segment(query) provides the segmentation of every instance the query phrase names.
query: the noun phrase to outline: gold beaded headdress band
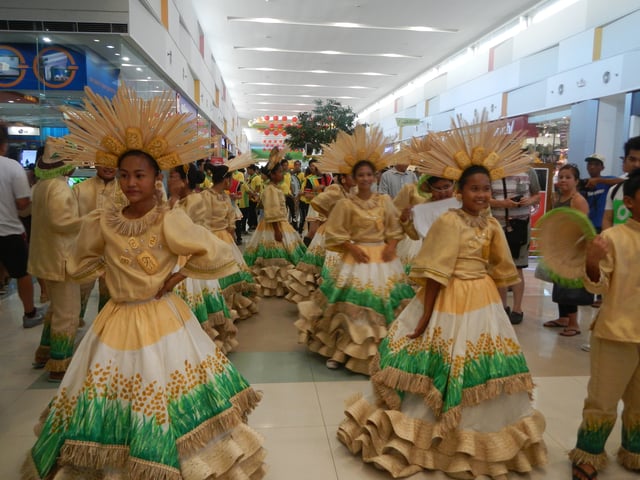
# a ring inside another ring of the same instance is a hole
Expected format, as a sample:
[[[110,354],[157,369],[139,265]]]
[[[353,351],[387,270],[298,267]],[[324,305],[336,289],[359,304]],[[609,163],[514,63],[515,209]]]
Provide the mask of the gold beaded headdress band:
[[[117,167],[117,160],[123,153],[133,150],[141,150],[155,159],[161,169],[166,170],[207,157],[211,152],[209,138],[198,137],[195,122],[190,119],[190,114],[175,114],[175,103],[170,91],[145,101],[138,96],[134,90],[121,85],[112,100],[97,95],[89,87],[85,87],[84,111],[69,107],[61,107],[70,133],[64,137],[55,139],[52,146],[55,150],[75,164],[92,164],[109,167]]]
[[[507,120],[488,122],[488,116],[485,109],[480,117],[476,116],[473,125],[466,122],[461,115],[457,115],[457,122],[452,119],[452,130],[430,135],[430,149],[423,153],[418,154],[417,167],[424,173],[457,181],[465,169],[473,165],[482,165],[489,171],[492,180],[498,179],[523,172],[531,162],[531,158],[522,152],[522,142],[524,135],[522,131],[507,133]]]
[[[358,125],[351,135],[343,131],[338,132],[336,140],[328,145],[323,145],[323,152],[316,165],[321,172],[326,172],[346,174],[351,174],[354,166],[360,161],[367,160],[373,164],[376,170],[380,170],[394,163],[392,154],[385,153],[385,147],[391,143],[390,139],[384,136],[381,129],[376,126],[370,127],[368,132],[364,125]]]

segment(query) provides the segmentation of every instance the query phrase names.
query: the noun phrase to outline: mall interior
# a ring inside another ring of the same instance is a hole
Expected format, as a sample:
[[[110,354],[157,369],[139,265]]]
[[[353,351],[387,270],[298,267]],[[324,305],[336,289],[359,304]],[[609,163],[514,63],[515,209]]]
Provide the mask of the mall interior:
[[[0,120],[9,126],[10,144],[8,155],[28,167],[48,136],[60,137],[68,133],[58,106],[81,107],[84,86],[110,98],[123,82],[145,99],[169,90],[175,97],[176,112],[192,114],[200,136],[210,137],[214,164],[249,150],[263,151],[275,144],[273,132],[264,132],[270,117],[290,120],[313,105],[310,100],[330,97],[299,72],[326,65],[305,51],[321,24],[361,21],[356,14],[342,17],[348,3],[356,12],[375,9],[379,24],[397,21],[428,23],[423,0],[399,2],[402,13],[390,15],[388,3],[376,0],[330,0],[323,6],[288,0],[68,0],[57,2],[0,0]],[[596,152],[606,157],[604,175],[622,175],[623,142],[640,133],[640,5],[637,0],[524,0],[513,3],[519,11],[500,12],[507,4],[490,1],[494,14],[482,17],[487,25],[476,25],[466,44],[431,54],[430,63],[402,68],[400,63],[376,64],[388,77],[357,74],[373,70],[366,55],[338,55],[353,73],[332,76],[315,69],[316,82],[360,84],[351,90],[365,94],[351,98],[342,90],[345,104],[353,105],[359,122],[378,125],[397,143],[449,128],[452,116],[470,117],[485,109],[491,120],[508,119],[512,128],[526,130],[526,141],[542,180],[543,201],[533,214],[537,219],[548,210],[555,169],[564,162],[575,163],[586,177],[585,158]],[[269,480],[351,480],[392,478],[350,454],[335,436],[347,398],[356,393],[372,394],[368,377],[343,370],[327,370],[323,359],[297,342],[297,306],[282,299],[260,299],[258,314],[237,324],[239,345],[228,357],[252,385],[264,393],[263,400],[248,423],[265,438]],[[568,338],[541,324],[557,317],[550,284],[533,277],[538,258],[534,247],[525,274],[524,322],[514,327],[536,384],[534,404],[545,415],[549,463],[528,474],[508,478],[551,479],[570,478],[571,466],[566,453],[574,447],[589,375],[589,355],[583,348],[589,341],[589,326],[598,309],[587,306],[579,308],[581,334]],[[41,330],[21,328],[22,307],[13,283],[0,293],[0,479],[17,479],[24,456],[36,439],[32,428],[56,390],[42,371],[30,368]],[[261,58],[252,77],[242,78],[237,71],[249,68],[230,61],[222,46],[235,29],[244,33],[228,50],[239,58]],[[270,27],[252,57],[243,57],[249,32]],[[441,9],[454,20],[444,23],[451,26],[475,3],[461,0]],[[280,28],[288,28],[287,47],[273,53],[265,47]],[[613,480],[629,479],[634,476],[613,461],[600,477]],[[621,443],[619,421],[606,445],[612,460]],[[258,20],[273,16],[268,9],[276,9],[285,18],[298,18],[294,26]],[[277,65],[291,85],[277,84],[266,73]],[[94,290],[88,309],[86,332],[97,312],[98,297]],[[71,184],[96,174],[92,168],[77,169]],[[446,479],[440,472],[423,471],[410,479]],[[353,40],[342,49],[365,51],[367,43]],[[437,44],[425,43],[414,51],[437,49]],[[387,35],[384,29],[374,30],[371,38]],[[236,21],[244,14],[254,23]],[[326,89],[336,99],[336,89]]]

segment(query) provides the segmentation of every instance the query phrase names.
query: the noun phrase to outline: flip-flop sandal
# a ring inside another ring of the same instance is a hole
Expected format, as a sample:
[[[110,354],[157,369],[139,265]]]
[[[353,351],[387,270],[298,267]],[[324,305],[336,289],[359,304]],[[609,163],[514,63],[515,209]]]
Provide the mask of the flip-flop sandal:
[[[573,328],[566,328],[560,332],[559,331],[559,335],[567,337],[572,337],[581,334],[581,331],[577,329]]]
[[[590,473],[588,472],[578,464],[572,464],[572,480],[596,480],[598,476],[598,471],[594,470]]]
[[[549,320],[551,321],[544,322],[543,325],[544,327],[551,328],[566,328],[567,326],[567,324],[563,324],[559,322],[556,320]]]

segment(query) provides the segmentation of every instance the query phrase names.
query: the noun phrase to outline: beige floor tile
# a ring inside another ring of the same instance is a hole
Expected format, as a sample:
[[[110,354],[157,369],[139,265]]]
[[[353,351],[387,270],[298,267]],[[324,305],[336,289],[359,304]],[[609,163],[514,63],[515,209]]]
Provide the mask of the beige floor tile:
[[[55,390],[26,390],[16,398],[8,410],[3,410],[0,414],[0,431],[4,435],[24,435],[29,436],[29,434],[35,442],[35,437],[33,433],[33,429],[37,422],[41,413],[45,409],[55,393]]]
[[[255,429],[265,437],[264,447],[267,451],[267,458],[268,470],[265,480],[337,480],[336,473],[325,429],[322,425],[321,427],[262,428]]]
[[[319,382],[315,384],[317,390],[324,423],[329,427],[337,427],[344,418],[345,400],[356,394],[360,393],[366,396],[372,395],[373,393],[370,382],[364,379],[360,381],[330,382]]]
[[[11,435],[4,432],[0,436],[0,478],[4,480],[16,480],[20,478],[20,470],[23,463],[29,450],[33,445],[35,441],[35,435]]]
[[[313,383],[270,383],[253,385],[255,389],[263,391],[263,399],[249,418],[250,425],[255,428],[284,427],[301,427],[320,426],[324,425],[317,393]]]

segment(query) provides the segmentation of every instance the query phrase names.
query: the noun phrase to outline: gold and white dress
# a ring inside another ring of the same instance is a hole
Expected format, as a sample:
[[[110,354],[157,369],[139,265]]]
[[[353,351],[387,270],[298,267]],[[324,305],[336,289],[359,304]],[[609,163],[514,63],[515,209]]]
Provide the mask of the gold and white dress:
[[[157,207],[139,219],[127,219],[118,211],[95,210],[85,218],[67,270],[77,282],[85,282],[104,273],[111,298],[97,316],[78,348],[58,390],[42,417],[38,438],[23,467],[22,480],[108,478],[112,480],[182,480],[197,478],[262,478],[264,453],[261,437],[245,424],[246,417],[261,398],[204,332],[188,306],[174,292],[155,298],[180,256],[189,257],[180,272],[196,278],[217,278],[235,271],[229,247],[210,234],[205,228],[195,225],[181,209],[167,210]]]

